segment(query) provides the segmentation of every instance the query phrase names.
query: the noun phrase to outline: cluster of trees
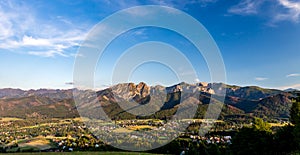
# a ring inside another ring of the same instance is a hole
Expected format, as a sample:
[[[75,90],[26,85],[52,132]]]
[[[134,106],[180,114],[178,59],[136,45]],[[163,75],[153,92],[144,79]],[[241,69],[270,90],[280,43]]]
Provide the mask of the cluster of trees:
[[[270,130],[270,125],[262,120],[257,118],[252,126],[253,127],[243,127],[236,135],[233,140],[231,149],[234,154],[289,154],[299,152],[300,148],[300,97],[297,97],[294,101],[290,111],[290,122],[293,123],[282,127],[274,133]]]
[[[295,125],[293,130],[292,133],[294,137],[294,139],[297,143],[298,144],[298,148],[300,148],[300,95],[297,96],[299,96],[293,104],[291,108],[290,115],[290,119],[291,123],[293,123]]]
[[[269,155],[278,154],[300,154],[300,96],[294,100],[294,101],[290,111],[290,120],[291,124],[287,125],[281,127],[275,131],[271,129],[271,125],[259,118],[255,118],[253,124],[247,127],[246,126],[240,129],[233,135],[232,144],[228,145],[220,144],[208,144],[203,141],[194,142],[190,139],[179,138],[173,141],[167,145],[152,151],[152,152],[157,153],[170,153],[179,154],[185,149],[185,153],[192,154],[215,154],[242,155],[258,155],[265,154]]]

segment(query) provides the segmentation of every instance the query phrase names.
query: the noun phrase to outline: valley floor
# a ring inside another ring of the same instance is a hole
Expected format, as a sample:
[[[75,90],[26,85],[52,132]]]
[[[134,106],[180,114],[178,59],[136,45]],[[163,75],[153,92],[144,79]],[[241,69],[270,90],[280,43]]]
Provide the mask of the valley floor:
[[[84,123],[84,121],[91,121],[86,118],[54,119],[31,119],[9,118],[0,118],[0,152],[7,153],[18,154],[22,151],[22,155],[27,154],[33,154],[30,152],[48,152],[64,152],[67,154],[131,154],[141,154],[141,153],[129,152],[123,152],[119,149],[113,147],[103,141],[104,139],[112,141],[116,138],[118,143],[131,143],[131,145],[138,145],[145,144],[145,139],[134,135],[135,131],[147,131],[151,130],[156,131],[160,130],[162,131],[167,130],[174,131],[180,122],[188,123],[187,129],[183,132],[177,138],[167,145],[142,154],[155,153],[172,153],[178,154],[183,151],[190,152],[205,152],[210,154],[217,150],[221,153],[227,154],[232,148],[233,137],[241,130],[246,127],[251,129],[252,123],[245,123],[237,121],[226,121],[216,120],[213,128],[204,136],[198,136],[200,126],[212,120],[196,119],[189,119],[172,122],[169,126],[165,126],[166,120],[151,119],[137,120],[117,120],[113,123],[109,123],[98,120],[93,120],[102,126],[99,130],[105,132],[127,135],[137,137],[135,141],[129,141],[130,137],[125,138],[104,136],[96,138],[90,131]],[[285,123],[267,123],[274,134],[280,129],[289,125]],[[159,133],[154,134],[157,136],[157,142],[162,142],[175,132]],[[151,138],[152,138],[155,143],[155,137],[150,137],[149,145],[151,148]],[[111,139],[105,139],[106,138],[113,138]]]

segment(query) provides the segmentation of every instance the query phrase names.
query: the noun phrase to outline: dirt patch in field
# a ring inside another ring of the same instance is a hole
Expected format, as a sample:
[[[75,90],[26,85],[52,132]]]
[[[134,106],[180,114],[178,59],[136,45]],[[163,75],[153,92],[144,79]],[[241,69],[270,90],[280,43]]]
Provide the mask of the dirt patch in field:
[[[49,140],[45,139],[36,139],[28,141],[25,143],[19,144],[19,147],[30,147],[37,148],[41,150],[51,149],[49,148],[51,148],[51,144]]]

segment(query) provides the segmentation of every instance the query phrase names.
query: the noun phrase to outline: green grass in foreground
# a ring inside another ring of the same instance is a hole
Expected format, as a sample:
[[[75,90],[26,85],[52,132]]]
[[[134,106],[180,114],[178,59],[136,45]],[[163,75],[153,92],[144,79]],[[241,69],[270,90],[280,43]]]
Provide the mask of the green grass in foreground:
[[[60,154],[73,155],[99,155],[97,154],[102,155],[102,154],[109,155],[153,155],[155,154],[146,153],[130,152],[38,152],[36,153],[8,153],[11,155],[36,155],[40,154],[44,155],[48,154],[47,155],[51,154],[50,155]]]

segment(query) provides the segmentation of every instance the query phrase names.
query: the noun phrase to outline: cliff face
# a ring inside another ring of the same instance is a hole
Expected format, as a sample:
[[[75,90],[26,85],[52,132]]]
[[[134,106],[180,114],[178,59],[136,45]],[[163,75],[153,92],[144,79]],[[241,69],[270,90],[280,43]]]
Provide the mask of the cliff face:
[[[147,86],[144,82],[140,82],[140,83],[136,85],[133,83],[118,84],[110,88],[112,92],[114,97],[118,100],[134,100],[138,101],[139,99],[144,98],[150,95],[151,87]]]

